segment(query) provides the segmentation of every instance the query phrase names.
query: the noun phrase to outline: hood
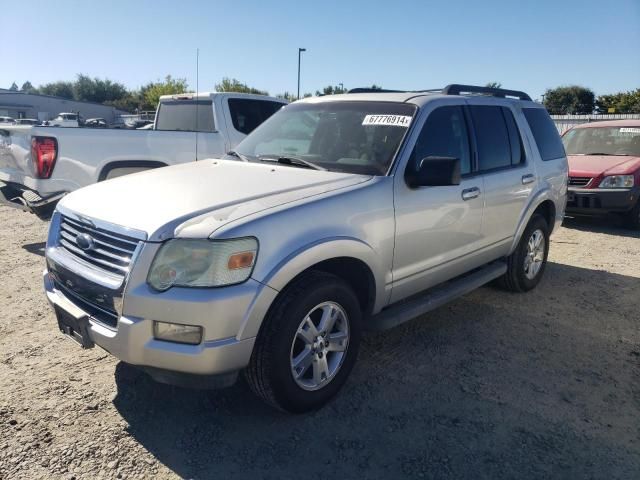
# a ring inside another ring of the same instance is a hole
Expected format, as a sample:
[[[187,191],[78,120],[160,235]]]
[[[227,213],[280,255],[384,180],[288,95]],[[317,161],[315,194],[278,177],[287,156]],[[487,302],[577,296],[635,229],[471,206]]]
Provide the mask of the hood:
[[[640,169],[640,157],[632,156],[614,156],[592,155],[568,155],[569,176],[595,177],[602,175],[612,175],[633,174]]]
[[[372,178],[368,176],[314,170],[278,165],[252,163],[230,160],[211,159],[152,170],[121,177],[82,188],[64,197],[60,203],[60,207],[87,217],[146,232],[149,240],[156,241],[179,235],[180,226],[192,218],[208,217],[206,237],[215,229],[234,220],[286,203],[364,182]]]

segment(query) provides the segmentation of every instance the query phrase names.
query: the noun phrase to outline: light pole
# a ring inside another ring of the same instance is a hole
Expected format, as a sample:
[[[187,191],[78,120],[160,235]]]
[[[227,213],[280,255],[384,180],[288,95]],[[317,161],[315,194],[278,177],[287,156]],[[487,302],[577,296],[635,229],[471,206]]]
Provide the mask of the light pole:
[[[298,51],[298,74],[297,93],[297,99],[301,98],[300,97],[300,73],[301,57],[301,53],[306,51],[306,48],[299,48]]]

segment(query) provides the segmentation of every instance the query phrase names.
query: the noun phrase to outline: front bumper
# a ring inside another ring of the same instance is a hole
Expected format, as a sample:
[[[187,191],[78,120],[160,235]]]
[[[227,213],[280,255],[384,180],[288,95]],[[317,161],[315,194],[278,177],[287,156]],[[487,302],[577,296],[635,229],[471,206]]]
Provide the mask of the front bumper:
[[[640,195],[640,186],[627,189],[585,189],[569,187],[566,211],[567,214],[584,215],[604,215],[610,213],[625,213],[632,209],[636,204]]]
[[[153,337],[153,319],[124,315],[118,317],[117,328],[111,328],[97,320],[57,289],[50,275],[44,271],[44,287],[49,301],[54,308],[62,310],[75,318],[88,318],[87,330],[90,340],[124,362],[143,367],[157,381],[185,386],[206,388],[227,386],[235,381],[238,371],[244,368],[249,362],[255,341],[255,337],[242,339],[231,337],[216,339],[207,339],[207,326],[205,326],[205,338],[200,345],[188,345],[158,340]],[[229,307],[229,302],[223,302],[216,308],[215,303],[210,304],[209,322],[223,323],[228,314],[224,309]],[[165,313],[165,317],[155,319],[166,321],[170,318],[179,323],[185,323],[185,317],[174,310]],[[234,295],[229,290],[224,294],[228,297]]]
[[[67,192],[58,192],[45,195],[18,183],[6,182],[0,181],[0,204],[24,211],[33,213],[43,220],[48,220],[51,216],[57,203]]]

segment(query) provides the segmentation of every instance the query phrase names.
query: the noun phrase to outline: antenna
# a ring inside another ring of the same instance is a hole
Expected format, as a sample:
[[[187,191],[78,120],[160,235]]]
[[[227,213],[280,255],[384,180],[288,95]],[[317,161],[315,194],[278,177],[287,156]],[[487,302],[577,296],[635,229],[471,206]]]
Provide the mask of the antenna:
[[[195,101],[196,106],[195,113],[196,111],[195,126],[195,131],[196,129],[195,135],[196,139],[195,146],[195,160],[198,161],[198,136],[199,132],[198,125],[199,114],[198,110],[199,106],[199,95],[198,97],[199,89],[199,47],[196,50],[196,103]]]

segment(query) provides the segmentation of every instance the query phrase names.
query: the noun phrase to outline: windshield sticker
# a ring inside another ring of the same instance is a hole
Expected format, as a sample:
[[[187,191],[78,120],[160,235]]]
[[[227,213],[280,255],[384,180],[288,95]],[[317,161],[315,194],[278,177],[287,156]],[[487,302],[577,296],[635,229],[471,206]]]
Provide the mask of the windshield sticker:
[[[412,116],[396,115],[386,115],[382,114],[380,115],[366,115],[363,120],[362,125],[366,126],[373,125],[396,126],[408,128],[411,122]]]
[[[622,127],[624,128],[620,128],[619,131],[621,133],[640,133],[640,128]]]

